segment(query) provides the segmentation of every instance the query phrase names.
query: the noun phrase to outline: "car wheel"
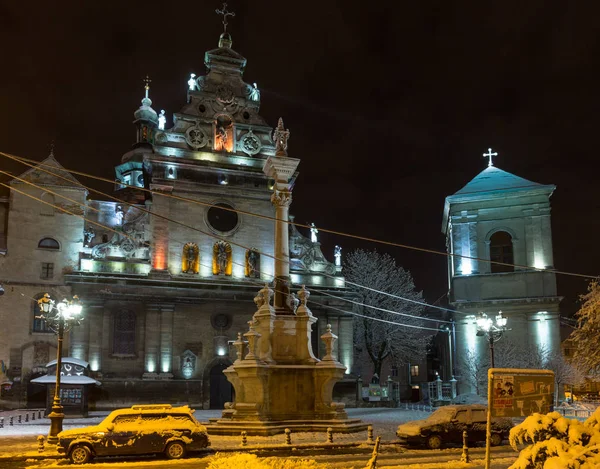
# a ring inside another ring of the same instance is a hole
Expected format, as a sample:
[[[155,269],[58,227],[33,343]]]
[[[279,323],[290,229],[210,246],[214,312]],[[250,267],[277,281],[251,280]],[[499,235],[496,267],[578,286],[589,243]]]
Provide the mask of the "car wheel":
[[[503,438],[501,434],[499,433],[492,433],[490,438],[490,442],[492,446],[498,446],[502,444]]]
[[[90,461],[91,457],[91,452],[88,446],[81,444],[74,446],[71,450],[69,454],[70,461],[74,464],[84,464]]]
[[[186,451],[185,444],[179,441],[173,441],[175,442],[170,442],[167,446],[165,450],[165,456],[169,459],[179,459],[185,457]]]
[[[431,449],[437,449],[441,448],[442,444],[442,439],[440,435],[435,434],[428,436],[426,443],[428,448]]]

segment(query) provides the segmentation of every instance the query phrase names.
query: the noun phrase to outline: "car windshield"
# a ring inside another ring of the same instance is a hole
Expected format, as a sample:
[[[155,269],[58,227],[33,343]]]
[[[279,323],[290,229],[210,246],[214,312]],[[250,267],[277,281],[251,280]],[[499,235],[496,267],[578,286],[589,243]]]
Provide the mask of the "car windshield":
[[[435,421],[446,422],[450,420],[454,415],[456,411],[456,408],[441,407],[430,415],[430,416],[425,419],[428,421]]]

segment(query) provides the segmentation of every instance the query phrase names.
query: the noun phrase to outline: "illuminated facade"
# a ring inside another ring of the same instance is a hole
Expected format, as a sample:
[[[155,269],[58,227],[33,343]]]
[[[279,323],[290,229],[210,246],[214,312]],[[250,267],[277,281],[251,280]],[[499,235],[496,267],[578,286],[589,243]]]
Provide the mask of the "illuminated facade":
[[[8,229],[6,254],[0,258],[0,273],[6,292],[0,305],[0,320],[10,328],[0,336],[0,359],[8,364],[11,377],[26,380],[52,357],[56,338],[34,319],[34,299],[47,291],[54,297],[76,294],[84,301],[84,323],[69,334],[69,355],[87,361],[101,383],[105,399],[122,406],[132,402],[151,402],[156,398],[220,409],[232,396],[222,372],[235,358],[230,346],[255,311],[253,298],[265,282],[271,282],[274,271],[273,258],[274,220],[249,215],[273,217],[272,183],[262,171],[266,158],[275,154],[271,128],[259,114],[260,94],[256,85],[242,81],[246,60],[231,48],[231,37],[223,33],[218,47],[205,53],[206,75],[191,75],[180,111],[168,116],[173,126],[166,125],[165,112],[158,115],[152,107],[148,79],[142,104],[135,112],[136,142],[115,168],[115,196],[128,203],[87,200],[87,190],[51,157],[44,161],[68,181],[43,173],[44,166],[27,172],[23,177],[42,187],[38,188],[13,180],[12,185],[56,204],[69,206],[74,212],[68,215],[24,196],[13,195],[2,203]],[[319,244],[290,224],[291,281],[311,289],[311,310],[319,319],[313,334],[313,344],[323,356],[321,337],[329,323],[337,336],[337,357],[353,373],[353,317],[318,305],[322,303],[341,309],[353,309],[345,302],[320,294],[324,292],[353,297],[345,287],[341,269],[323,255]],[[37,247],[44,238],[55,239],[57,248]],[[75,202],[65,202],[48,191],[68,194]]]
[[[544,185],[529,181],[490,165],[456,193],[446,198],[444,210],[442,230],[446,237],[448,260],[449,298],[456,311],[456,353],[457,365],[471,355],[488,354],[488,343],[482,338],[476,336],[477,328],[474,317],[481,311],[493,317],[500,311],[507,317],[509,330],[505,336],[516,343],[542,347],[549,352],[560,351],[559,304],[561,299],[557,294],[555,274],[551,271],[553,262],[550,209],[550,197],[555,189],[555,185]],[[469,385],[461,379],[461,392],[467,392]]]

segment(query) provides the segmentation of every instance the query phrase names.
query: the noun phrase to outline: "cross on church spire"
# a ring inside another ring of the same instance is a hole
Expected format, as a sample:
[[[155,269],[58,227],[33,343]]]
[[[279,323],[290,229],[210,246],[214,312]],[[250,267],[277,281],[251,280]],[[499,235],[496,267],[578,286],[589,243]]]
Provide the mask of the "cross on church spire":
[[[493,156],[497,156],[499,154],[496,152],[492,152],[492,148],[488,148],[488,153],[485,153],[484,152],[483,157],[489,157],[488,166],[489,167],[493,166],[493,162],[492,158]]]
[[[226,34],[227,30],[227,26],[228,24],[227,20],[227,16],[235,17],[235,12],[229,12],[227,9],[227,3],[223,1],[223,7],[221,10],[217,9],[215,11],[218,15],[222,15],[223,17],[223,21],[224,31]]]
[[[149,85],[152,80],[151,79],[150,80],[148,75],[147,74],[144,80],[143,78],[143,80],[145,84],[145,98],[149,98],[149,91],[150,87]]]

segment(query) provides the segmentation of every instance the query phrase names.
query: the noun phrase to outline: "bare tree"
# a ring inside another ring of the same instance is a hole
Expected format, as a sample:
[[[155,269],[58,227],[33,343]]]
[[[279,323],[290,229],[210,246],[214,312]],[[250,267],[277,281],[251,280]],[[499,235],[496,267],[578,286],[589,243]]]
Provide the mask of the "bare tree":
[[[600,335],[600,285],[597,280],[593,280],[588,287],[588,291],[585,295],[581,295],[580,299],[582,306],[576,314],[577,320],[577,327],[571,334],[570,338],[577,347],[575,351],[574,358],[580,366],[582,370],[588,371],[592,375],[600,375],[600,342],[598,338]]]
[[[376,251],[366,251],[359,248],[348,255],[344,264],[344,272],[347,280],[370,288],[371,289],[356,288],[361,296],[361,300],[366,306],[361,313],[368,318],[358,318],[355,322],[355,337],[358,347],[365,349],[373,365],[375,373],[380,377],[383,362],[390,357],[395,364],[403,365],[422,358],[426,352],[427,332],[419,328],[425,326],[425,321],[418,319],[424,311],[424,306],[380,293],[380,291],[423,303],[422,293],[416,291],[411,273],[396,265],[395,260],[387,254],[381,254]],[[402,313],[417,317],[400,316],[380,309]],[[376,318],[387,322],[377,321],[369,318]],[[396,325],[391,323],[401,323],[405,326]]]

